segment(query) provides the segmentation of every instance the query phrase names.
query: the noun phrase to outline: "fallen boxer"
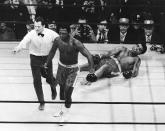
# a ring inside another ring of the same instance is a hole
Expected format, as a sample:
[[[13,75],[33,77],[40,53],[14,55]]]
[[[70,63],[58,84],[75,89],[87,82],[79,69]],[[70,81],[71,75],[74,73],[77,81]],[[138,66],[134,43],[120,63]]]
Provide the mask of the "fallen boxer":
[[[94,82],[101,78],[106,77],[110,77],[114,75],[119,75],[121,72],[125,79],[128,79],[132,77],[136,77],[138,74],[141,61],[140,57],[137,55],[144,54],[146,51],[148,49],[142,46],[136,45],[130,50],[127,48],[123,46],[119,47],[109,51],[105,54],[99,55],[100,54],[93,55],[93,59],[96,72],[92,74],[88,74],[86,77],[86,82],[82,82],[82,84],[88,84],[92,82]],[[80,71],[87,71],[88,69],[88,64],[85,64],[80,66]]]

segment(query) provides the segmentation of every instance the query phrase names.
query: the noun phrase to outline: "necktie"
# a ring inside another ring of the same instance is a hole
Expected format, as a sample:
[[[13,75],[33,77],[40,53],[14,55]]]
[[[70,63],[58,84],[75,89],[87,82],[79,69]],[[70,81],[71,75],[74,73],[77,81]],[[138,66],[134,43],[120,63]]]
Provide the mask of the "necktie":
[[[125,36],[125,34],[121,33],[120,36],[120,41],[123,42],[124,42]]]
[[[44,37],[44,34],[40,33],[38,33],[38,36]]]
[[[102,42],[103,41],[103,37],[101,33],[100,31],[99,36],[98,42]]]
[[[151,36],[146,36],[146,42],[151,42]]]

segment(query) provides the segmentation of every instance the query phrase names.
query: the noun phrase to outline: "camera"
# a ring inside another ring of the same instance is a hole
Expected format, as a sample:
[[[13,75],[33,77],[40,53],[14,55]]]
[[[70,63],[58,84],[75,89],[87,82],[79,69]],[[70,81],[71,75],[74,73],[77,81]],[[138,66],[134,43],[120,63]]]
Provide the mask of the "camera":
[[[78,26],[78,30],[80,33],[81,37],[85,37],[89,35],[90,33],[90,28],[86,25],[80,24],[79,28]]]

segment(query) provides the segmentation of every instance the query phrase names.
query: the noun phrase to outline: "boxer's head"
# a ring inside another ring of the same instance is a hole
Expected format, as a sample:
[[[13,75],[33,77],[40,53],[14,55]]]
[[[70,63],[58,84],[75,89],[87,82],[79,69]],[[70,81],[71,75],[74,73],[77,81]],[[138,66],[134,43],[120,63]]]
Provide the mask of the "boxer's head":
[[[97,54],[93,55],[92,54],[94,64],[96,65],[99,64],[99,63],[101,59],[99,55]]]
[[[122,34],[126,33],[128,28],[129,28],[129,19],[127,18],[121,18],[120,17],[119,22],[120,26],[119,24],[120,31]]]
[[[152,33],[154,29],[154,22],[151,18],[151,20],[144,20],[144,29],[145,35],[149,36],[153,34]]]
[[[70,26],[66,25],[61,25],[59,28],[59,34],[61,39],[64,40],[65,40],[69,38],[70,30]]]
[[[131,50],[130,49],[131,56],[137,56],[141,54],[144,54],[146,52],[147,48],[147,46],[146,45],[138,44],[134,46],[133,46]]]

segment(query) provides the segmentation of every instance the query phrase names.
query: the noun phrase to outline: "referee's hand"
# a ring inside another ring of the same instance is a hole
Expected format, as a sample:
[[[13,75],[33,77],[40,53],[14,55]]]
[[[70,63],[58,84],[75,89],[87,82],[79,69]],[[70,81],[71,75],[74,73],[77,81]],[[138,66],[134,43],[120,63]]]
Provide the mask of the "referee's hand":
[[[15,54],[21,51],[16,47],[12,50],[13,55],[14,54]]]

